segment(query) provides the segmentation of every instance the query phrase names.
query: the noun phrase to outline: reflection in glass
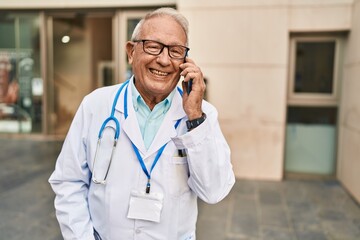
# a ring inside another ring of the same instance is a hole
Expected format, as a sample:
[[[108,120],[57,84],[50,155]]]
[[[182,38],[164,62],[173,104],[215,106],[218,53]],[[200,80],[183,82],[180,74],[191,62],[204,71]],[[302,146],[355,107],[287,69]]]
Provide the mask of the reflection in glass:
[[[42,94],[33,94],[33,79],[41,79],[40,63],[39,18],[38,14],[21,13],[17,14],[8,13],[0,17],[0,97],[1,111],[0,119],[1,123],[0,132],[42,132]],[[19,120],[20,125],[14,124],[15,118]],[[9,115],[12,110],[13,113]]]
[[[73,13],[69,14],[63,13],[52,18],[52,35],[51,50],[53,57],[53,61],[52,72],[50,73],[51,79],[48,83],[49,88],[46,90],[53,94],[48,97],[47,108],[49,115],[49,134],[65,135],[68,131],[72,120],[83,98],[97,87],[113,84],[113,78],[111,75],[112,68],[106,68],[106,72],[103,71],[105,67],[112,66],[112,14],[107,14],[101,15],[89,13]],[[64,41],[64,36],[69,36],[69,41]]]
[[[25,110],[21,108],[17,105],[11,104],[0,103],[0,132],[7,133],[28,133],[32,131],[32,120],[30,116]]]

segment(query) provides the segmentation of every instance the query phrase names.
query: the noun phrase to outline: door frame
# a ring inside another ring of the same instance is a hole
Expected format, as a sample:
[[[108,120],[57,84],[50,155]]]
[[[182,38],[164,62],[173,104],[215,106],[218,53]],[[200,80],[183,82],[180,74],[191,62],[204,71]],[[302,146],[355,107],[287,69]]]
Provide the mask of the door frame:
[[[339,114],[340,114],[339,103],[341,87],[343,59],[346,37],[346,33],[342,32],[335,32],[333,33],[295,33],[290,35],[289,46],[289,68],[288,75],[287,98],[286,112],[288,111],[288,107],[333,107],[337,108],[337,119],[335,127],[336,128],[335,133],[336,137],[335,142],[338,142]],[[296,45],[298,41],[305,42],[335,41],[335,50],[333,76],[333,91],[331,94],[305,93],[295,93],[293,89],[294,87],[294,78],[296,54]],[[334,153],[335,159],[334,171],[333,175],[327,177],[332,177],[336,176],[337,170],[337,145]],[[283,173],[285,178],[289,176],[286,171],[285,167],[286,163],[286,153],[284,152],[284,156]],[[316,174],[307,174],[305,173],[300,176],[314,177],[317,178]],[[288,120],[286,116],[284,130],[286,136],[286,128]],[[287,140],[285,136],[284,146],[284,151],[286,149]],[[321,176],[322,178],[326,176]]]
[[[116,14],[116,22],[114,25],[117,29],[117,31],[114,31],[116,35],[115,40],[116,43],[114,47],[116,55],[114,58],[115,60],[115,65],[120,67],[115,70],[117,78],[120,83],[126,81],[127,61],[127,55],[125,47],[126,42],[131,39],[127,39],[128,27],[127,23],[128,19],[140,19],[142,18],[153,9],[145,9],[143,10],[118,10]]]

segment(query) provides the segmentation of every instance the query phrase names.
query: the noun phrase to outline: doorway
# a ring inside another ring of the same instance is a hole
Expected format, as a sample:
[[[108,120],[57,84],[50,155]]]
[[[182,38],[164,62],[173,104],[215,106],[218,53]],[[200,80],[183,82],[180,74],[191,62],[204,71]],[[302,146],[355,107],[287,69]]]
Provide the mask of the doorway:
[[[340,78],[341,78],[340,67],[342,63],[342,48],[343,38],[337,34],[324,34],[301,36],[296,35],[291,37],[290,46],[290,65],[289,78],[287,116],[285,151],[285,176],[333,177],[336,173],[337,137],[338,115],[338,106]]]
[[[48,97],[47,102],[48,130],[49,134],[62,135],[66,134],[73,118],[84,96],[99,87],[106,85],[114,84],[113,65],[113,19],[114,13],[84,12],[65,12],[61,13],[54,13],[47,17],[48,45],[48,78],[47,87]]]

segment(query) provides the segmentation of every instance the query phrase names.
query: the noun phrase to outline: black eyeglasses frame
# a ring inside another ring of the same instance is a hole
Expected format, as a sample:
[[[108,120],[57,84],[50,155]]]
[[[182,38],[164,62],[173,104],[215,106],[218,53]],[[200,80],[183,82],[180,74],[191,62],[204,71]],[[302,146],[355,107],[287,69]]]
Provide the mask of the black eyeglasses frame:
[[[148,54],[151,55],[156,56],[160,55],[163,51],[165,47],[168,49],[168,54],[171,59],[180,60],[184,60],[185,62],[185,59],[187,56],[190,49],[190,48],[187,47],[182,45],[167,45],[162,43],[158,41],[147,39],[141,39],[137,40],[132,40],[132,42],[137,42],[135,43],[142,42],[143,47],[143,51]],[[146,51],[145,46],[145,42],[148,42],[146,41],[157,43],[161,45],[162,47],[159,53],[157,54],[151,53],[153,52]],[[173,47],[180,47],[184,49],[185,49],[185,51],[184,56],[180,57],[174,57],[170,55],[170,48],[172,48]]]

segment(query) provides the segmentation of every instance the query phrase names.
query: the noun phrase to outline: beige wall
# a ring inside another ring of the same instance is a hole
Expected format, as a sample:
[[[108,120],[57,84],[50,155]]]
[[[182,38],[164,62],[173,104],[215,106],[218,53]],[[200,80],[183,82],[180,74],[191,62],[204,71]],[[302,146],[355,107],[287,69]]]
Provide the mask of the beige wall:
[[[338,177],[343,184],[360,203],[360,147],[359,149],[360,143],[360,1],[356,0],[354,3],[352,21],[352,29],[349,36],[346,56],[345,61],[343,82],[342,85],[342,91],[339,136],[338,173]]]
[[[188,0],[178,0],[178,9],[187,16],[190,22],[190,54],[200,66],[208,79],[208,98],[218,108],[223,131],[231,146],[233,166],[237,177],[276,180],[282,179],[283,171],[286,114],[286,89],[287,85],[289,38],[290,31],[320,31],[349,30],[351,26],[351,18],[352,0],[260,0],[256,1],[250,0],[237,1],[233,0],[200,0],[196,1]]]
[[[351,25],[351,12],[353,0],[289,0],[289,31],[326,31],[349,30]]]
[[[0,0],[0,9],[29,9],[64,8],[79,8],[114,7],[132,7],[141,6],[139,7],[150,6],[173,5],[175,4],[175,0],[123,0],[89,0],[85,1],[81,0],[60,0],[62,1],[54,0],[30,0],[32,1],[26,0]]]

